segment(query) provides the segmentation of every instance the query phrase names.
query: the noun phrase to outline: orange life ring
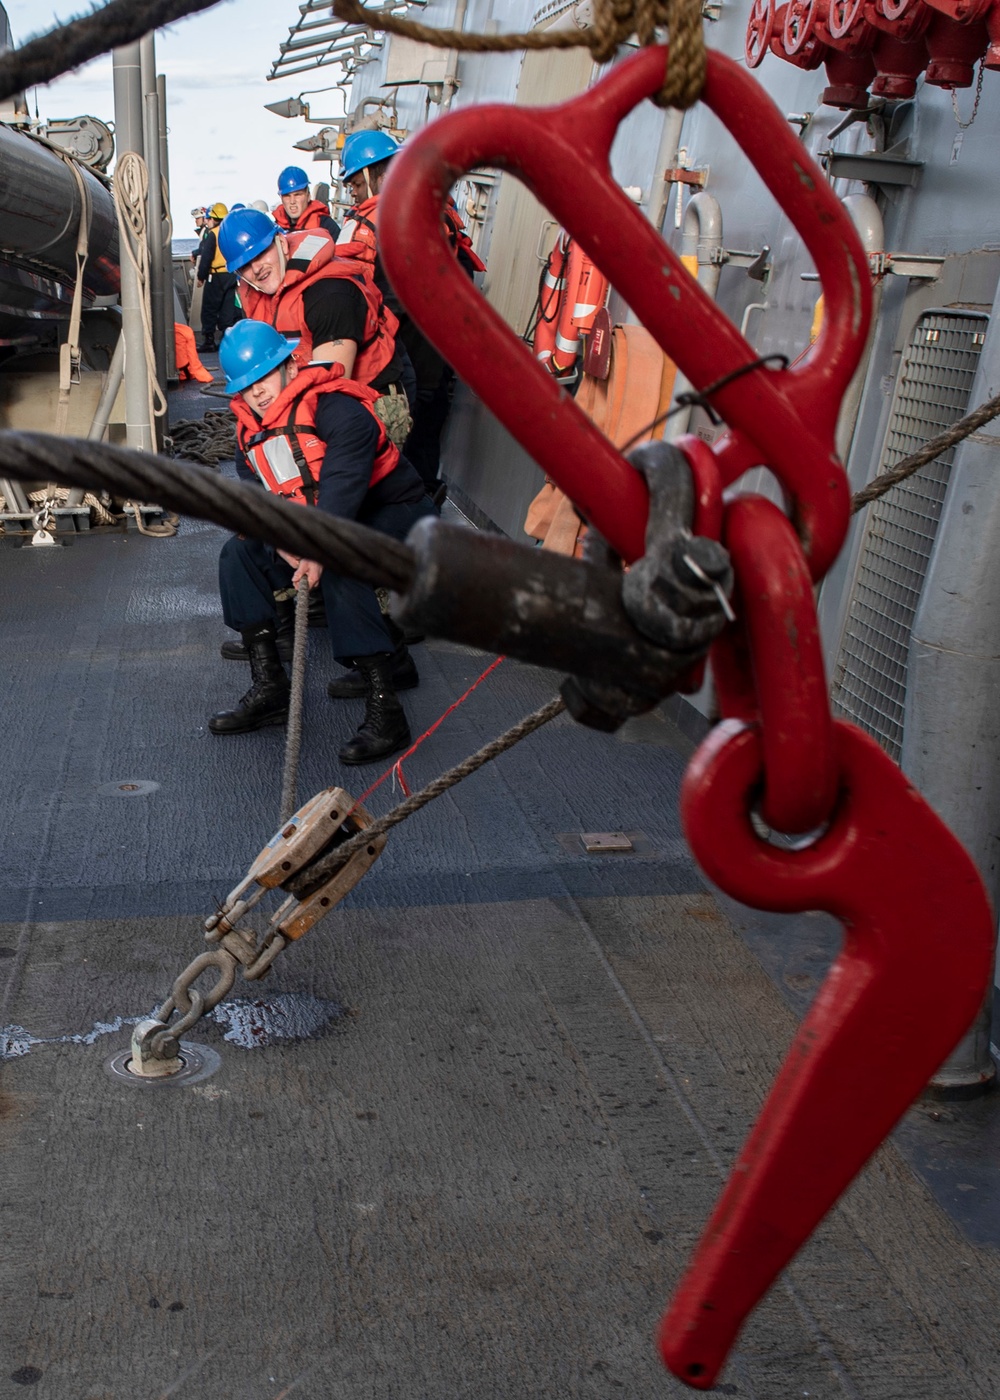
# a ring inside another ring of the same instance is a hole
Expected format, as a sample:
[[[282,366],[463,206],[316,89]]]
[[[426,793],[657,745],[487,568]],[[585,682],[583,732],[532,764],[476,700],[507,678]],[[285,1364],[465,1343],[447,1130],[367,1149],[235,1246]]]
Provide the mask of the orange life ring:
[[[560,230],[549,256],[539,289],[539,313],[533,340],[533,354],[547,369],[556,344],[556,334],[564,298],[566,282],[565,274],[570,242],[569,235]]]
[[[565,288],[557,327],[555,348],[549,363],[550,372],[561,377],[571,371],[581,350],[581,337],[592,329],[597,312],[605,304],[610,283],[577,243],[573,242],[570,246]]]

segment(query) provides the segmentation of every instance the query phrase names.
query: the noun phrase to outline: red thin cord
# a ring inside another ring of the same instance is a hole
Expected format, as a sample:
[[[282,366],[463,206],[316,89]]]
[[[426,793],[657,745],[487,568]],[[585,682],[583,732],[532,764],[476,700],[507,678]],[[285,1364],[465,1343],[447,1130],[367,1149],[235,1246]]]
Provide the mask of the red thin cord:
[[[474,681],[460,697],[449,706],[427,730],[379,777],[364,791],[345,815],[345,822],[358,807],[391,776],[396,774],[405,797],[411,796],[410,790],[402,771],[402,763],[407,759],[438,729],[445,719],[465,702],[469,697],[507,657],[501,655]]]

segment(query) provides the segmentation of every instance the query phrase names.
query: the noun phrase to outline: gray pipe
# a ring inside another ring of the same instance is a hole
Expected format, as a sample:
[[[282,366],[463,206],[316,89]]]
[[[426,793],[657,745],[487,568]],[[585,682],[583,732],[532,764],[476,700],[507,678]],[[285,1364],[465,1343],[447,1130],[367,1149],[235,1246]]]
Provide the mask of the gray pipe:
[[[459,86],[458,76],[457,78],[459,55],[456,50],[449,50],[448,55],[446,73],[443,83],[439,111],[443,114],[450,109],[454,96]],[[452,24],[452,29],[459,32],[464,31],[469,0],[456,0]]]
[[[843,399],[838,417],[835,442],[837,453],[842,462],[846,462],[853,437],[858,412],[866,381],[870,357],[878,323],[885,279],[881,277],[875,282],[872,293],[872,311],[869,334],[865,349]],[[854,223],[866,254],[883,253],[885,248],[884,226],[881,212],[872,196],[861,194],[849,194],[841,201]]]
[[[723,228],[721,207],[713,195],[702,190],[690,198],[685,209],[682,232],[682,257],[697,257],[697,282],[714,301],[721,276],[721,264],[711,261],[711,251],[723,249]],[[679,409],[668,422],[666,431],[672,441],[687,432],[692,410],[689,405]],[[692,388],[691,383],[678,369],[673,386],[674,398]]]
[[[676,168],[681,141],[684,111],[668,107],[664,117],[658,149],[655,157],[647,210],[648,219],[657,231],[662,230],[673,184],[665,179],[665,170]]]
[[[958,445],[942,514],[910,640],[901,766],[938,814],[966,846],[977,865],[996,909],[1000,899],[1000,572],[995,555],[1000,534],[1000,438],[993,424]],[[989,1048],[992,991],[975,1024],[931,1083],[943,1093],[966,1095],[988,1087],[996,1075]],[[970,399],[977,405],[1000,391],[1000,298],[997,294]],[[942,930],[942,960],[948,957],[947,930]]]
[[[109,366],[103,390],[87,435],[88,440],[103,441],[112,409],[122,384],[125,359],[125,349],[124,334],[119,334]],[[70,489],[67,501],[68,506],[79,506],[83,504],[86,488],[74,487]]]
[[[156,376],[162,390],[166,391],[166,318],[165,275],[162,232],[163,217],[160,159],[160,123],[157,92],[154,35],[148,34],[140,42],[140,61],[143,98],[143,141],[148,173],[147,236],[149,254],[152,337],[156,360]]]
[[[167,130],[167,104],[165,75],[159,74],[156,81],[157,85],[160,166],[162,184],[165,192],[166,206],[163,227],[164,296],[167,311],[166,324],[166,368],[167,380],[172,383],[178,380],[173,322],[176,318],[175,309],[176,293],[173,286],[173,257],[171,241],[171,227],[166,215],[170,208],[170,184]]]
[[[137,275],[123,249],[121,260],[121,277],[122,333],[125,344],[125,364],[124,373],[127,446],[139,450],[154,451],[153,429],[150,419],[148,377]],[[113,64],[116,143],[119,157],[129,150],[143,155],[143,110],[140,45],[136,43],[113,50]]]
[[[4,498],[9,508],[19,513],[29,513],[32,508],[20,483],[6,479],[0,479],[0,493]]]

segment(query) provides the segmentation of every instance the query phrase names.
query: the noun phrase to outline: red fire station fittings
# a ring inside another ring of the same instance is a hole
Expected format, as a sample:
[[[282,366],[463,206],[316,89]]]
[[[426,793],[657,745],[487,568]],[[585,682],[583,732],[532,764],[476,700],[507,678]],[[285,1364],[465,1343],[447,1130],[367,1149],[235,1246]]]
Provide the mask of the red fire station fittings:
[[[768,49],[785,61],[810,71],[825,62],[829,81],[821,99],[824,104],[845,109],[867,106],[866,92],[893,100],[913,97],[921,72],[929,83],[947,88],[966,87],[974,81],[975,65],[981,58],[987,68],[1000,68],[1000,0],[787,0],[775,10],[774,0],[754,0],[747,28],[745,46],[748,67],[758,67]]]

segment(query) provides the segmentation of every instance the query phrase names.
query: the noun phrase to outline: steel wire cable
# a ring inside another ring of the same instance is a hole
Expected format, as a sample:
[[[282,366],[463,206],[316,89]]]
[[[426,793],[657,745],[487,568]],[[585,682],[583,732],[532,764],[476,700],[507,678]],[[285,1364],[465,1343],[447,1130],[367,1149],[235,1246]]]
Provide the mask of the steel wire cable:
[[[413,553],[405,544],[356,522],[286,502],[253,485],[226,481],[200,468],[151,453],[142,453],[82,439],[59,438],[52,435],[0,431],[0,476],[33,483],[45,479],[72,486],[105,489],[119,498],[146,500],[269,543],[377,587],[405,591],[412,582],[415,567]]]
[[[33,86],[46,84],[62,74],[111,49],[135,42],[151,32],[183,17],[212,8],[220,0],[111,0],[102,9],[59,26],[0,56],[0,102]]]

